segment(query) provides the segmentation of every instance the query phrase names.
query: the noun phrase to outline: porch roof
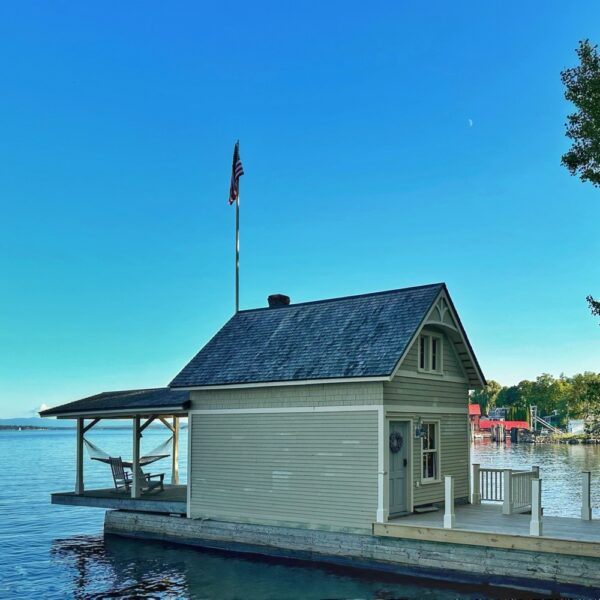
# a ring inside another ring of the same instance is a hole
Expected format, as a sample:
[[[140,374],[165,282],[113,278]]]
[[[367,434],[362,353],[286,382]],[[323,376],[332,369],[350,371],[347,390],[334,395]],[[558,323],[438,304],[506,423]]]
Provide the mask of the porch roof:
[[[189,391],[175,390],[168,388],[155,388],[151,389],[132,390],[105,392],[88,397],[39,412],[41,417],[73,418],[78,417],[109,417],[114,418],[132,416],[144,414],[170,414],[185,413],[190,405]]]

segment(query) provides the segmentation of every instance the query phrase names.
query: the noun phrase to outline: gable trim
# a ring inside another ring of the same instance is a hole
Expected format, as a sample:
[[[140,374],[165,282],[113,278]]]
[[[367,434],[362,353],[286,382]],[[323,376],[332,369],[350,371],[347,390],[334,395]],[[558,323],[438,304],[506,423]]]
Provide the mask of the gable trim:
[[[444,327],[444,324],[433,323],[428,323],[432,313],[437,306],[440,299],[445,299],[453,319],[459,329],[450,328],[461,336],[466,352],[460,352],[457,347],[457,343],[452,340],[447,341],[452,344],[453,350],[459,359],[462,368],[467,378],[467,382],[471,384],[471,377],[477,379],[481,387],[486,386],[486,381],[480,368],[464,329],[445,285],[434,299],[431,305],[394,368],[390,377],[390,381],[396,376],[400,369],[401,365],[408,353],[426,325],[430,325]],[[461,355],[466,355],[473,367],[467,369],[464,364]]]

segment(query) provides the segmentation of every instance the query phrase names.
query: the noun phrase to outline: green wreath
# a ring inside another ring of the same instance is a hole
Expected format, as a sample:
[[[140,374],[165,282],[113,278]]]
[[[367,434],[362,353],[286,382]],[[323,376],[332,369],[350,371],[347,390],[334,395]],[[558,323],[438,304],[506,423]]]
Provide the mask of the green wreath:
[[[403,438],[402,434],[398,431],[392,431],[389,436],[389,447],[391,452],[395,454],[399,452],[402,448],[403,444]]]

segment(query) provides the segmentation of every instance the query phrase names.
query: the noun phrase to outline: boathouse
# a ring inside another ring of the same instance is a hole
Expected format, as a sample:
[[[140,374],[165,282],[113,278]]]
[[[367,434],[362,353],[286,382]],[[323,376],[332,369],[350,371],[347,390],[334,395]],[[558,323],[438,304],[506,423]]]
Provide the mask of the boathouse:
[[[514,585],[544,593],[587,590],[599,586],[600,522],[591,520],[590,473],[583,474],[582,518],[542,517],[540,469],[520,470],[470,464],[469,390],[485,385],[485,380],[445,284],[435,284],[383,292],[293,304],[286,296],[271,296],[266,307],[237,312],[191,360],[166,388],[105,393],[44,411],[42,416],[77,420],[75,490],[51,494],[53,504],[107,507],[105,531],[116,535],[173,541],[198,546],[330,562],[461,581],[478,581],[504,586]],[[106,418],[132,422],[131,459],[97,453],[92,458],[106,462],[106,488],[90,489],[84,484],[86,433]],[[154,479],[145,467],[168,455],[160,450],[142,453],[139,442],[144,431],[151,423],[164,425],[171,434],[171,481]],[[187,419],[187,448],[179,449],[181,419]],[[187,481],[179,482],[179,457],[187,461]]]
[[[468,389],[484,385],[484,378],[445,286],[440,284],[293,305],[281,297],[272,298],[268,307],[238,312],[170,383],[171,389],[190,391],[189,426],[189,517],[214,518],[268,524],[293,524],[305,527],[371,530],[372,523],[444,500],[443,476],[454,475],[456,498],[466,502],[469,494]]]
[[[454,476],[456,501],[467,502],[469,493],[468,391],[486,382],[444,283],[383,292],[295,304],[283,295],[270,296],[268,307],[237,312],[164,389],[105,393],[44,411],[41,415],[77,419],[79,426],[75,493],[55,495],[54,502],[88,505],[94,491],[84,490],[84,455],[85,433],[104,418],[133,419],[133,463],[140,461],[139,436],[151,422],[163,423],[173,431],[173,478],[167,494],[143,495],[143,474],[133,468],[131,499],[158,502],[168,495],[172,501],[161,505],[163,510],[178,508],[192,519],[214,518],[233,521],[370,532],[372,524],[444,501],[444,475]],[[185,498],[177,476],[179,420],[188,416],[187,483]],[[133,504],[108,490],[95,504],[109,508],[130,508]]]

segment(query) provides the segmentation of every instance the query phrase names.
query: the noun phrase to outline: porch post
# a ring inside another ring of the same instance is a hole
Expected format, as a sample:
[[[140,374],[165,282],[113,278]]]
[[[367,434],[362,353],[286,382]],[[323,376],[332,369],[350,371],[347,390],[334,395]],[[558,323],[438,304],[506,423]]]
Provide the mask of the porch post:
[[[509,515],[513,513],[512,490],[512,469],[505,469],[503,472],[503,488],[504,496],[503,501],[502,514]]]
[[[172,460],[172,475],[171,482],[174,486],[179,484],[179,443],[180,421],[179,417],[173,416],[173,437]]]
[[[581,518],[584,520],[592,520],[591,499],[591,471],[582,471],[582,501]]]
[[[84,418],[77,418],[76,448],[76,472],[75,495],[83,495],[84,491],[84,479],[83,454],[84,450],[83,446],[84,432]]]
[[[471,505],[477,505],[481,504],[480,478],[480,464],[472,464],[472,488]]]
[[[136,415],[133,419],[133,440],[132,463],[132,477],[131,498],[136,499],[140,497],[141,493],[141,481],[139,481],[139,476],[140,466],[139,462],[140,454],[140,439],[141,435],[140,430],[140,417]]]
[[[532,479],[531,482],[532,487],[531,492],[532,509],[530,525],[530,535],[535,536],[541,536],[543,533],[542,512],[541,499],[541,479]]]
[[[447,475],[445,478],[445,509],[443,522],[444,528],[453,529],[455,526],[456,517],[455,519],[454,500],[454,481],[452,476]]]

